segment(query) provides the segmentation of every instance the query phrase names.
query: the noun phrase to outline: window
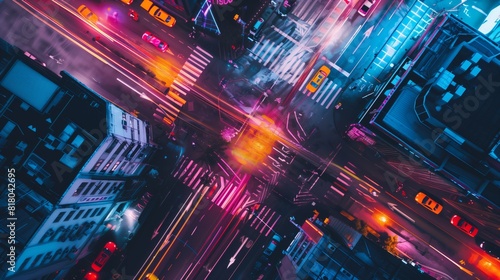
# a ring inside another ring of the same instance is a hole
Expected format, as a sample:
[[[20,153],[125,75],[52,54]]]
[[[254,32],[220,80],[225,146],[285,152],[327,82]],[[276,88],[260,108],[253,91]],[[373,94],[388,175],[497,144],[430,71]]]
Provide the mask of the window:
[[[124,171],[128,164],[128,162],[124,161],[119,170],[119,172],[124,172]]]
[[[134,143],[130,143],[127,148],[124,152],[123,155],[128,158],[128,156],[130,152],[135,146],[135,144]]]
[[[99,159],[93,167],[92,166],[91,172],[95,172],[100,166],[104,160],[105,159]]]
[[[114,138],[110,145],[106,148],[105,153],[109,153],[112,152],[116,145],[118,144],[119,140],[115,138]]]
[[[125,149],[126,145],[127,147],[127,142],[125,141],[123,141],[113,154],[113,156],[117,156],[121,154],[122,154]]]
[[[8,121],[4,126],[2,130],[0,132],[0,138],[2,138],[6,139],[8,137],[15,127],[15,124],[10,121]]]
[[[111,158],[102,169],[101,172],[105,172],[114,160],[114,158]]]
[[[66,221],[70,220],[73,215],[75,212],[76,211],[70,211],[64,220],[65,221]]]
[[[95,195],[102,185],[101,181],[100,183],[96,185],[92,192],[91,191],[90,195]]]
[[[92,210],[93,209],[88,209],[85,214],[84,214],[82,218],[84,219],[87,218]]]
[[[78,196],[83,190],[87,185],[89,183],[85,182],[82,182],[77,189],[77,191],[76,189],[72,196]]]
[[[115,171],[120,163],[122,162],[118,161],[114,164],[114,165],[112,169],[111,168],[110,173]]]
[[[118,183],[117,182],[113,188],[113,193],[117,193],[120,189],[121,185]]]
[[[141,146],[142,145],[137,145],[137,146],[133,152],[131,152],[130,156],[127,157],[130,158],[134,157],[135,154],[140,150]]]
[[[87,187],[82,194],[83,195],[87,195],[87,194],[90,190],[95,184],[95,182],[91,182]]]
[[[100,208],[98,213],[97,214],[99,217],[105,209],[103,206],[102,208]]]
[[[95,208],[91,215],[90,216],[90,217],[94,217],[96,215],[100,208]]]
[[[79,218],[82,214],[84,210],[79,210],[79,211],[75,217],[74,218],[75,220]]]
[[[40,255],[37,255],[31,264],[30,267],[31,268],[38,266],[38,263],[41,258],[42,258],[43,254],[38,254]]]
[[[107,188],[108,188],[111,183],[109,182],[107,182],[104,186],[100,188],[99,194],[103,194]]]
[[[21,271],[26,267],[28,263],[31,259],[31,257],[26,257],[28,258],[25,258],[19,267],[18,270]]]
[[[65,212],[60,212],[56,218],[55,219],[53,223],[55,223],[59,222],[62,218],[64,216]]]
[[[115,187],[117,183],[114,183],[112,186],[111,183],[106,193],[107,194],[111,194]]]

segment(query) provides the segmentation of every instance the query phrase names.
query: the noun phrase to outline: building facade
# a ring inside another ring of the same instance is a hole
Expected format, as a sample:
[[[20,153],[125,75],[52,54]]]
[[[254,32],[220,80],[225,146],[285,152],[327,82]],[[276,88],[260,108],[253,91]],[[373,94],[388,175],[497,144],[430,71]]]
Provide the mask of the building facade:
[[[286,250],[279,269],[280,279],[286,280],[297,279],[311,279],[324,280],[343,279],[347,280],[366,279],[390,279],[394,280],[423,279],[433,279],[432,277],[407,264],[364,237],[358,232],[334,217],[330,217],[328,225],[318,221],[306,220],[301,226],[297,225],[300,229],[292,242]]]
[[[104,222],[121,213],[126,205],[136,200],[144,183],[140,175],[156,147],[152,141],[151,129],[147,123],[122,110],[99,96],[66,72],[57,75],[35,60],[24,55],[22,51],[1,40],[0,50],[0,165],[4,173],[1,189],[3,197],[12,196],[12,201],[1,201],[2,211],[13,209],[1,217],[0,233],[15,240],[9,246],[1,245],[0,252],[2,262],[0,273],[2,279],[59,279],[80,259],[87,255],[94,236],[98,236],[107,229]]]

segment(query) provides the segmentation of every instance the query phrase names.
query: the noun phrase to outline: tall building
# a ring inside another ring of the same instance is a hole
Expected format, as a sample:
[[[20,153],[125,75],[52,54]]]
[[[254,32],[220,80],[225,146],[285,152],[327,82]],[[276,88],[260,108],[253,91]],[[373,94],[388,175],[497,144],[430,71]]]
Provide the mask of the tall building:
[[[314,222],[307,220],[300,226],[300,230],[286,250],[279,269],[280,279],[284,280],[299,279],[316,279],[320,280],[335,279],[390,279],[395,280],[400,279],[404,280],[413,279],[434,279],[413,266],[392,255],[376,244],[364,237],[355,230],[336,218],[330,217],[330,224],[324,224],[318,221]]]
[[[500,207],[500,118],[498,108],[500,104],[500,81],[497,74],[500,69],[500,47],[483,34],[472,28],[453,15],[443,14],[436,18],[410,51],[410,55],[396,67],[394,73],[379,90],[379,97],[368,110],[372,114],[367,114],[361,122],[380,137],[409,152],[413,158],[409,164],[423,165],[447,178],[463,192],[488,200],[490,205]],[[412,172],[417,182],[429,177]],[[499,220],[498,214],[494,219]]]
[[[144,183],[139,175],[155,149],[148,124],[106,101],[66,72],[57,75],[16,48],[1,40],[0,45],[0,164],[3,174],[0,190],[4,198],[9,197],[13,200],[1,199],[1,213],[0,234],[13,241],[8,244],[1,242],[0,253],[1,262],[0,279],[58,279],[81,258],[90,253],[87,249],[94,237],[106,230],[105,221],[117,215],[136,199]]]

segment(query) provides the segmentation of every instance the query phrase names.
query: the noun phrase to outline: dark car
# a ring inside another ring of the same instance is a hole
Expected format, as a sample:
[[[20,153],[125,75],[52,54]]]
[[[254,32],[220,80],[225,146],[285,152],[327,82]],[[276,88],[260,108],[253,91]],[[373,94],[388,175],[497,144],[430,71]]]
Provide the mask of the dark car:
[[[477,245],[483,250],[491,256],[499,260],[500,260],[500,246],[499,246],[480,237],[476,237],[475,240]]]

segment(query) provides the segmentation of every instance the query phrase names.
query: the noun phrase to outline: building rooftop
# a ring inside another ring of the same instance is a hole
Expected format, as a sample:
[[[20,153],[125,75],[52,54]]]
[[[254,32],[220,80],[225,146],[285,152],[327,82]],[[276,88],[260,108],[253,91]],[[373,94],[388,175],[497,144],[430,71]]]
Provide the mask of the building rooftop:
[[[41,195],[51,203],[56,203],[95,149],[106,136],[106,102],[95,93],[72,78],[69,74],[62,72],[60,77],[33,60],[25,56],[19,51],[2,43],[0,53],[0,153],[2,157],[0,161],[2,168],[16,168],[16,178]]]
[[[384,91],[385,95],[370,123],[400,144],[409,147],[428,163],[437,170],[442,170],[455,181],[465,188],[488,197],[493,203],[500,205],[500,187],[494,184],[500,177],[500,159],[498,149],[500,137],[500,115],[497,108],[500,104],[500,81],[495,80],[500,69],[500,48],[488,38],[465,24],[454,16],[444,14],[437,18],[414,47],[413,55],[403,62]]]

